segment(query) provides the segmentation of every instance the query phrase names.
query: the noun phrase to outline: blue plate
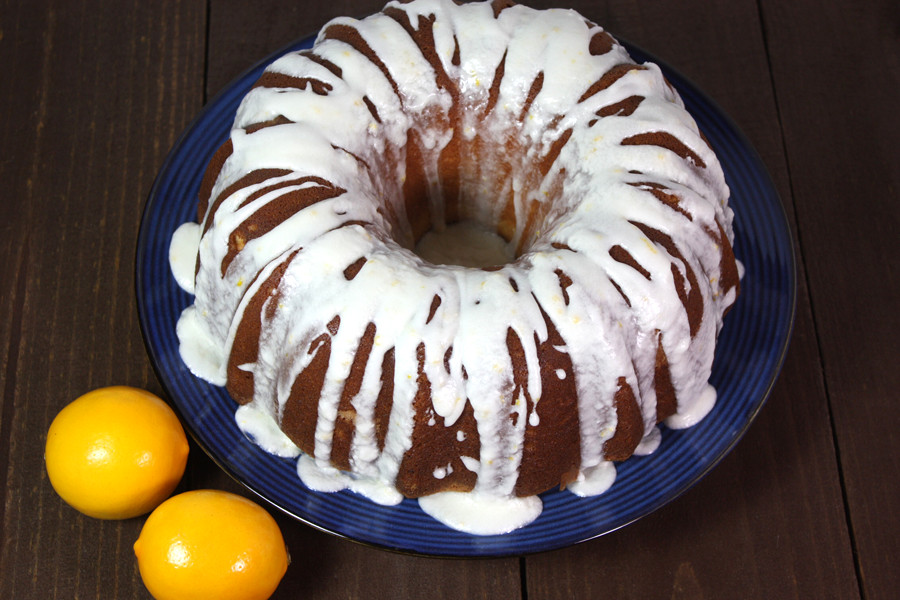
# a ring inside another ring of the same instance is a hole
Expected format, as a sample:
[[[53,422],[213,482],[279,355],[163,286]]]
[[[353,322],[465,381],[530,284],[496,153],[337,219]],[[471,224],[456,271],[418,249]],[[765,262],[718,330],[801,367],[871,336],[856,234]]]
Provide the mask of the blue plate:
[[[720,396],[714,410],[696,427],[678,431],[662,428],[662,444],[652,456],[631,458],[618,466],[618,477],[611,490],[600,496],[584,499],[561,491],[543,493],[544,513],[529,526],[502,536],[474,536],[449,529],[426,515],[412,499],[393,507],[379,506],[349,491],[331,494],[311,492],[299,481],[294,461],[270,456],[245,438],[234,422],[235,403],[223,388],[212,386],[192,375],[179,356],[175,325],[182,310],[193,300],[177,286],[169,270],[168,249],[172,234],[181,223],[195,219],[197,192],[209,157],[227,139],[237,106],[268,63],[283,52],[311,47],[314,37],[306,38],[266,59],[232,83],[203,109],[170,152],[155,182],[144,209],[136,256],[136,288],[140,323],[150,358],[161,382],[197,443],[230,475],[282,511],[320,530],[378,547],[418,554],[460,557],[519,555],[563,547],[608,533],[650,513],[676,498],[715,466],[740,439],[768,397],[783,361],[792,328],[795,302],[795,264],[790,230],[775,188],[757,154],[726,115],[678,73],[661,65],[720,157],[732,193],[731,204],[736,214],[736,254],[746,267],[741,296],[725,322],[711,379]],[[634,59],[659,61],[630,46]]]

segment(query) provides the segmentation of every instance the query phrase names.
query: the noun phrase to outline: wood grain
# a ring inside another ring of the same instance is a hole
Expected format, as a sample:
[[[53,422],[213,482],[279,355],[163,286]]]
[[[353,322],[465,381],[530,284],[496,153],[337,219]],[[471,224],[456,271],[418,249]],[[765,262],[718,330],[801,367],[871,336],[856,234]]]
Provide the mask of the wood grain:
[[[0,178],[3,182],[4,280],[14,282],[0,302],[12,318],[4,331],[4,375],[2,468],[5,474],[0,598],[105,597],[147,597],[134,566],[131,546],[142,521],[102,522],[82,517],[58,499],[48,484],[43,466],[43,446],[49,421],[64,404],[96,386],[120,383],[159,389],[150,369],[137,324],[133,287],[133,256],[140,211],[164,154],[201,104],[205,15],[198,3],[92,3],[90,7],[69,1],[29,3],[3,7],[1,51],[5,73],[0,84],[3,121]]]
[[[663,59],[691,79],[730,115],[751,141],[772,175],[796,237],[799,281],[796,325],[783,372],[764,410],[739,445],[712,473],[677,500],[629,527],[568,549],[520,558],[462,561],[413,557],[377,550],[325,534],[278,515],[294,561],[274,598],[848,598],[892,598],[900,582],[892,563],[900,525],[897,508],[899,439],[896,412],[900,283],[890,249],[900,220],[900,171],[894,147],[900,134],[895,95],[900,86],[900,17],[893,2],[721,0],[664,3],[635,0],[541,0],[532,7],[569,6]],[[381,8],[382,0],[287,3],[277,0],[169,0],[151,3],[99,1],[0,2],[0,253],[0,356],[0,466],[6,481],[0,493],[0,598],[149,598],[134,565],[132,545],[144,520],[105,522],[81,516],[57,498],[45,476],[42,451],[48,425],[58,410],[81,393],[103,385],[130,384],[161,393],[141,340],[134,299],[133,255],[142,206],[167,151],[205,102],[256,61],[339,15],[363,16]],[[209,487],[247,493],[194,447],[181,489]]]
[[[900,168],[892,149],[900,137],[900,122],[896,110],[896,92],[900,87],[900,15],[894,2],[851,3],[839,2],[816,8],[800,4],[765,2],[763,11],[771,44],[772,69],[798,217],[801,245],[808,256],[807,271],[826,384],[862,586],[867,598],[893,598],[900,583],[892,551],[900,525],[898,510],[900,457],[897,452],[900,421],[896,408],[900,379],[897,363],[900,334],[900,278],[892,251],[900,224]],[[818,46],[794,44],[797,38],[822,40]]]

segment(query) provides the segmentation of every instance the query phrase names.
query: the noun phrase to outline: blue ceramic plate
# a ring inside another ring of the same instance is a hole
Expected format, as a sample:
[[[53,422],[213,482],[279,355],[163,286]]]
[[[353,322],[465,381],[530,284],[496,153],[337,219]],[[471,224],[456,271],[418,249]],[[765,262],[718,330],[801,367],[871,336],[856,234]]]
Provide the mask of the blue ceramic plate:
[[[726,319],[711,380],[720,394],[715,410],[696,427],[679,431],[663,428],[662,445],[651,457],[634,457],[619,465],[616,484],[604,495],[584,500],[567,492],[551,491],[542,495],[544,510],[538,519],[526,527],[502,536],[475,537],[449,529],[421,512],[416,501],[406,500],[395,508],[377,505],[351,492],[317,493],[306,489],[296,474],[295,461],[273,457],[249,442],[236,427],[233,415],[236,405],[224,390],[192,376],[179,356],[175,325],[182,310],[193,300],[176,285],[168,266],[168,248],[172,233],[181,223],[195,219],[197,193],[208,159],[227,137],[238,104],[265,67],[280,51],[241,76],[206,106],[170,152],[156,180],[144,210],[136,257],[136,286],[140,322],[150,358],[162,384],[195,440],[225,471],[279,509],[319,529],[374,546],[418,554],[461,557],[517,555],[560,548],[608,533],[656,510],[681,494],[719,462],[742,436],[768,397],[783,360],[792,327],[795,298],[795,266],[790,232],[780,200],[759,157],[724,113],[674,70],[663,68],[719,155],[732,191],[731,205],[736,213],[736,254],[747,268],[740,298]],[[310,47],[314,38],[306,38],[286,50]],[[656,60],[631,47],[637,61]]]

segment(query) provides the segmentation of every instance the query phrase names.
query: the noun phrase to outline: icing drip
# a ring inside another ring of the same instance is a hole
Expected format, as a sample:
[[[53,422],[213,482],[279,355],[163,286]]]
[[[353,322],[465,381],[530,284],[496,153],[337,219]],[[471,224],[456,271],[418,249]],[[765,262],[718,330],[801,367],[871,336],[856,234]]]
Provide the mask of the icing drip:
[[[272,453],[304,449],[297,472],[315,490],[353,489],[390,504],[406,494],[450,526],[478,533],[498,533],[523,525],[541,512],[537,493],[561,484],[579,495],[602,493],[616,477],[612,462],[655,447],[658,420],[676,428],[694,424],[712,408],[716,394],[707,383],[723,314],[737,297],[740,266],[734,263],[728,192],[719,163],[655,64],[637,65],[611,36],[570,10],[536,11],[516,4],[414,0],[360,21],[340,18],[324,27],[313,49],[278,58],[239,106],[230,140],[217,152],[202,186],[199,224],[184,225],[174,235],[169,259],[177,282],[196,296],[177,324],[182,356],[191,369],[251,408],[237,412],[242,429]],[[464,512],[476,505],[484,518],[474,524]],[[267,414],[291,439],[257,418]]]
[[[587,497],[601,494],[610,488],[614,483],[616,476],[616,471],[614,465],[610,462],[603,462],[595,466],[581,471],[575,481],[571,482],[566,488],[571,492],[582,497]]]
[[[451,528],[476,535],[497,535],[507,533],[528,524],[540,515],[542,508],[542,501],[536,496],[522,498],[493,496],[474,493],[443,492],[420,498],[419,503],[423,511]]]
[[[195,257],[200,240],[200,226],[195,223],[184,223],[176,230],[170,243],[169,256],[170,266],[174,277],[179,286],[189,293],[194,293],[194,275],[195,261],[191,262],[190,257]]]
[[[398,504],[404,499],[392,486],[375,480],[355,477],[332,467],[321,467],[311,458],[307,455],[301,455],[297,465],[298,475],[306,486],[315,491],[326,492],[333,492],[348,489],[362,495],[379,504],[390,506]]]
[[[279,429],[277,424],[269,413],[259,410],[252,403],[238,408],[235,415],[236,422],[240,430],[251,440],[267,452],[280,457],[293,458],[301,455],[301,450]]]

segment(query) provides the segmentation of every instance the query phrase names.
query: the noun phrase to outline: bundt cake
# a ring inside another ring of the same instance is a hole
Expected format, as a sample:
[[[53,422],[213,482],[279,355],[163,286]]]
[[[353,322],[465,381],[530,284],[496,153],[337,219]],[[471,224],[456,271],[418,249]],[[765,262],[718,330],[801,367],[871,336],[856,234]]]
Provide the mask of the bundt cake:
[[[455,527],[492,533],[521,525],[541,510],[536,495],[557,486],[587,495],[603,491],[615,476],[611,463],[652,448],[660,421],[683,428],[704,417],[716,399],[708,382],[723,315],[737,298],[740,268],[732,252],[732,216],[721,166],[676,93],[655,64],[637,64],[611,35],[572,10],[535,10],[503,0],[459,4],[446,0],[390,2],[382,12],[361,20],[339,18],[323,27],[312,49],[288,53],[269,66],[240,104],[229,140],[213,155],[199,190],[198,223],[184,224],[172,243],[173,269],[180,284],[196,296],[177,324],[183,360],[199,376],[226,389],[241,406],[242,424],[270,451],[278,442],[257,419],[264,414],[301,452],[299,475],[314,490],[349,486],[390,502],[419,497],[425,510]],[[453,521],[453,506],[463,496],[466,502],[521,507],[518,520],[487,527]]]

